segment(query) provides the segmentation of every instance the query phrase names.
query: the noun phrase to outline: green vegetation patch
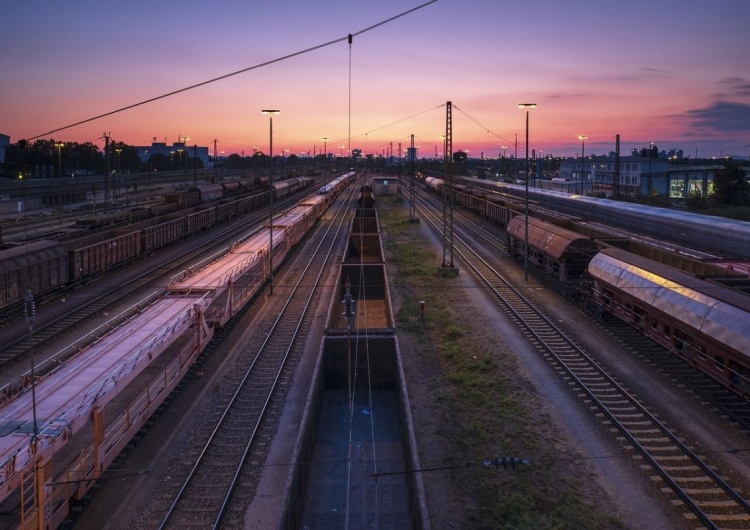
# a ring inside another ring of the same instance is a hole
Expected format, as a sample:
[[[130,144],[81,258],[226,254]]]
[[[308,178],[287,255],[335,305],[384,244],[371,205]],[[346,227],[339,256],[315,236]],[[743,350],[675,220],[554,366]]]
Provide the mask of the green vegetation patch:
[[[417,351],[401,352],[405,355],[416,355],[420,365],[438,375],[419,388],[429,394],[429,405],[413,405],[417,401],[424,401],[425,395],[412,397],[415,422],[420,424],[420,414],[428,414],[438,422],[432,433],[438,440],[417,440],[421,453],[429,443],[433,456],[437,445],[441,461],[423,465],[430,467],[456,465],[460,468],[424,476],[425,483],[435,480],[448,481],[450,490],[460,496],[453,501],[463,507],[460,514],[452,513],[464,528],[511,529],[539,529],[620,528],[619,524],[598,503],[607,501],[602,496],[591,498],[592,485],[582,489],[588,478],[571,457],[561,452],[559,436],[529,384],[518,375],[515,357],[505,348],[487,348],[492,341],[472,318],[473,310],[464,289],[466,270],[455,278],[440,277],[437,273],[441,258],[419,224],[408,222],[408,209],[399,200],[379,200],[378,210],[389,269],[397,291],[395,312],[399,337],[409,336]],[[497,457],[531,458],[532,465],[483,467],[482,460]],[[421,319],[420,300],[425,302],[425,319]],[[411,374],[406,369],[407,385]]]

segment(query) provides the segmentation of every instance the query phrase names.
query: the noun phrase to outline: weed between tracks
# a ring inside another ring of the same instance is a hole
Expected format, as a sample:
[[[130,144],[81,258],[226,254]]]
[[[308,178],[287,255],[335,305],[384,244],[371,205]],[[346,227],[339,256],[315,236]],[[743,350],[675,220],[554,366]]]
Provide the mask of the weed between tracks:
[[[518,375],[516,357],[500,337],[490,331],[489,315],[483,314],[472,298],[484,294],[470,288],[469,272],[462,270],[457,278],[442,278],[436,274],[442,259],[442,248],[436,248],[419,225],[408,222],[408,211],[399,198],[381,197],[377,205],[391,280],[393,301],[422,468],[433,468],[456,465],[456,469],[423,473],[433,528],[544,529],[621,528],[609,509],[607,497],[597,489],[591,477],[556,431],[545,407],[529,382]],[[484,469],[482,460],[496,457],[530,458],[533,465]],[[420,300],[425,301],[425,319],[420,319]]]

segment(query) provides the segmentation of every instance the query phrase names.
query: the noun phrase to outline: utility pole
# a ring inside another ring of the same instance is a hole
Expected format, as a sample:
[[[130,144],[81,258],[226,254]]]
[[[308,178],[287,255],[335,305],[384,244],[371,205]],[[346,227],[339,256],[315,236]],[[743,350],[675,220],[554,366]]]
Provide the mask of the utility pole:
[[[410,156],[410,168],[409,191],[410,213],[409,222],[418,223],[419,219],[416,214],[416,181],[415,177],[416,171],[416,155],[414,139],[414,134],[411,135]]]
[[[439,275],[447,277],[454,277],[458,275],[458,269],[454,264],[453,256],[454,244],[453,221],[453,173],[452,120],[452,102],[448,101],[446,107],[446,123],[444,156],[445,174],[443,192],[443,261],[438,270]]]
[[[109,144],[110,138],[109,134],[105,132],[102,137],[105,139],[105,149],[104,151],[106,163],[106,170],[104,188],[104,195],[105,209],[108,210],[109,208],[109,179],[110,167],[109,148]]]

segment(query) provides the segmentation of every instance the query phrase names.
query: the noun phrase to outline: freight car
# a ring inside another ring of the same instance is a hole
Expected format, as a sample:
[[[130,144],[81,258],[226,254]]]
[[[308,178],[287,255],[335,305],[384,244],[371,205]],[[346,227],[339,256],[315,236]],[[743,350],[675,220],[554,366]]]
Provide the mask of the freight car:
[[[586,215],[590,220],[602,222],[674,241],[687,246],[699,245],[711,251],[717,251],[726,256],[750,260],[750,222],[745,222],[683,211],[554,191],[531,188],[529,194],[531,200],[541,205],[575,216]],[[503,183],[462,176],[454,177],[454,181],[467,185],[484,188],[521,198],[526,194],[523,186]]]
[[[750,400],[750,297],[738,292],[695,277],[678,270],[616,248],[609,248],[597,253],[590,262],[588,271],[593,281],[592,296],[588,307],[602,315],[613,315],[634,327],[672,353],[684,359],[725,386]]]
[[[740,292],[628,251],[588,239],[582,235],[530,217],[528,245],[529,262],[551,274],[577,294],[588,311],[603,318],[614,316],[632,326],[674,354],[683,358],[731,390],[746,398],[750,398],[750,297]],[[508,247],[512,256],[522,256],[526,251],[525,216],[515,216],[507,229]]]
[[[225,194],[225,188],[220,184],[200,184],[195,186],[195,188],[190,189],[191,192],[197,191],[199,195],[201,203],[205,203],[215,201],[223,198]]]
[[[0,308],[23,300],[28,288],[34,293],[43,292],[62,286],[68,282],[68,257],[65,248],[59,243],[55,241],[38,241],[0,252]]]
[[[507,226],[510,220],[516,213],[520,211],[517,205],[512,203],[508,203],[499,198],[488,193],[484,193],[470,187],[458,185],[453,185],[453,197],[454,205],[464,207],[486,219],[488,219],[502,226]],[[446,189],[443,179],[432,177],[425,177],[424,182],[427,189],[436,193],[441,196],[444,196]]]
[[[375,199],[373,189],[371,185],[366,184],[361,186],[359,196],[357,200],[357,203],[360,208],[373,208],[375,203]]]
[[[338,177],[334,179],[329,183],[320,188],[319,191],[320,194],[327,194],[332,193],[336,195],[352,181],[356,178],[356,172],[349,172]]]
[[[75,224],[79,226],[84,226],[90,229],[96,229],[120,223],[131,223],[148,217],[151,213],[149,209],[140,207],[141,208],[124,209],[118,210],[108,213],[86,217],[76,220]]]
[[[140,307],[112,329],[111,333],[92,342],[52,370],[36,375],[37,393],[32,401],[26,380],[0,389],[0,398],[14,405],[4,409],[13,420],[5,422],[7,435],[0,438],[0,501],[29,525],[59,527],[70,513],[70,501],[84,496],[141,426],[178,384],[210,341],[216,331],[256,295],[270,277],[270,229],[261,229],[231,246],[231,250],[203,268],[186,274],[145,308]],[[294,215],[285,216],[286,225],[274,228],[273,246],[274,268],[280,266],[292,245],[290,233],[299,241],[314,222],[316,213],[322,213],[318,202],[293,208]],[[60,416],[39,420],[42,434],[37,442],[35,433],[23,427],[32,410],[60,410]],[[43,473],[35,473],[37,459],[32,458],[35,450],[59,465],[47,467]],[[96,423],[102,427],[99,438],[71,436],[74,432],[90,430]],[[29,487],[40,497],[31,504],[22,500]],[[67,481],[71,468],[81,477],[89,477],[93,480]],[[100,409],[105,405],[115,407],[116,412],[106,417]],[[45,245],[47,249],[65,255],[55,245]],[[45,482],[35,485],[34,477]],[[38,244],[35,250],[41,252],[43,247]],[[46,506],[45,513],[37,506]],[[128,418],[140,418],[137,423]]]
[[[244,197],[219,201],[182,215],[175,213],[173,218],[152,226],[91,234],[62,244],[51,241],[33,243],[12,249],[0,251],[0,308],[22,301],[28,286],[36,296],[71,282],[80,281],[94,275],[121,265],[224,221],[268,204],[271,198],[281,198],[304,188],[311,183],[312,179],[301,177],[275,183],[272,189]],[[112,214],[120,221],[133,214],[131,210]],[[101,225],[115,222],[111,216],[104,216],[103,221],[95,221]]]

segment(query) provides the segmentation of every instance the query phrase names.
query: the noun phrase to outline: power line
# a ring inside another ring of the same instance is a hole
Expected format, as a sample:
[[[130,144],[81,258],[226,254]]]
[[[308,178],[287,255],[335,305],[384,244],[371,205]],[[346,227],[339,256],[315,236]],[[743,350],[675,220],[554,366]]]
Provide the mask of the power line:
[[[504,141],[508,143],[513,143],[513,141],[505,138],[493,132],[489,129],[480,123],[475,119],[467,113],[455,105],[453,105],[456,109],[478,125],[489,134],[491,134]]]
[[[439,0],[431,0],[427,2],[361,30],[333,40],[271,60],[189,86],[111,111],[33,136],[24,140],[31,141],[64,130],[68,129],[128,110],[210,84],[244,73],[280,62],[345,41],[349,41],[350,37],[363,34],[412,13],[438,1]]]

